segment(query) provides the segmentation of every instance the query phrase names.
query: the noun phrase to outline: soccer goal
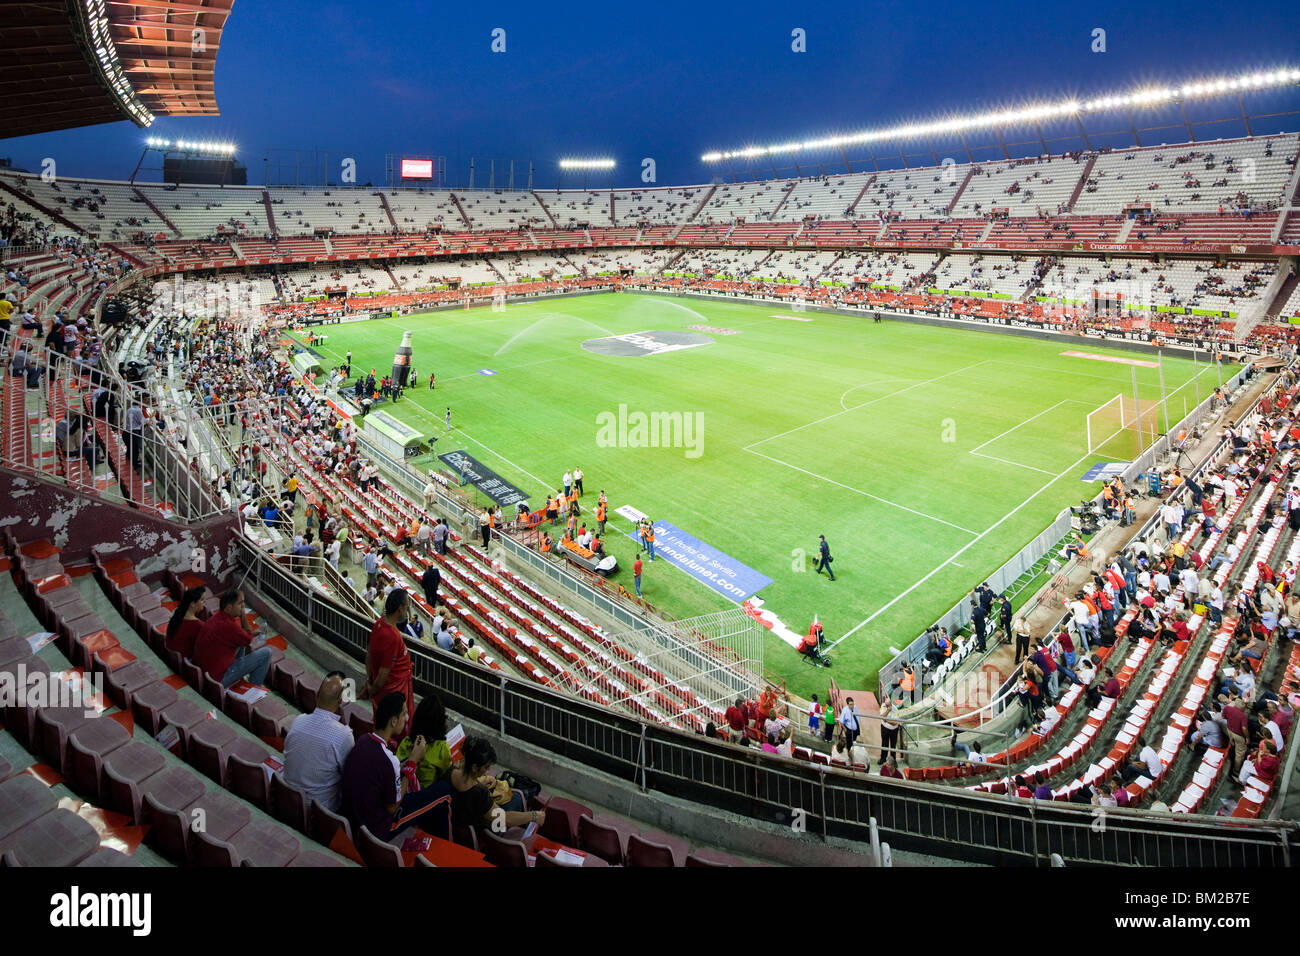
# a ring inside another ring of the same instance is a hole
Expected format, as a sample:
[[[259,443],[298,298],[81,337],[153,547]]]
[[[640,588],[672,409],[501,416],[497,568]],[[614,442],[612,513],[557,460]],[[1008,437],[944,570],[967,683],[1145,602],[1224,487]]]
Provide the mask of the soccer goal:
[[[1086,421],[1089,454],[1105,454],[1117,460],[1133,460],[1144,450],[1154,444],[1160,434],[1160,402],[1144,400],[1135,405],[1134,398],[1121,393],[1088,414]]]

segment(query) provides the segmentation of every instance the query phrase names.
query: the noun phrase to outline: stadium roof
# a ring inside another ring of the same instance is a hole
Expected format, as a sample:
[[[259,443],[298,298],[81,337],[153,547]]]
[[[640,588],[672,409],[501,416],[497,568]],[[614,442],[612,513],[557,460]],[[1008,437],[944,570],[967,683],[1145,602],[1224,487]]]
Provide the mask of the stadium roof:
[[[213,74],[222,30],[235,0],[134,0],[48,0],[44,2],[0,0],[0,60],[5,66],[0,78],[0,137],[25,135],[129,119],[141,127],[150,125],[156,116],[217,115]]]

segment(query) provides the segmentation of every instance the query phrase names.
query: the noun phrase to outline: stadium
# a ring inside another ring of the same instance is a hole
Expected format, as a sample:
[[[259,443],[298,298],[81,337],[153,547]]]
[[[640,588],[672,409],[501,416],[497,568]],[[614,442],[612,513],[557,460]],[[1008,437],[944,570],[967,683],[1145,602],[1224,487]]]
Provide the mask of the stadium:
[[[1300,59],[1203,69],[1195,62],[1000,87],[997,107],[958,95],[857,115],[854,132],[819,132],[815,118],[768,117],[749,136],[813,136],[763,145],[685,142],[692,160],[671,165],[578,141],[554,159],[448,161],[437,141],[385,155],[240,145],[241,114],[217,110],[215,77],[240,15],[227,2],[18,4],[0,32],[10,62],[0,163],[2,569],[0,584],[0,859],[7,868],[975,866],[1225,868],[1289,867],[1297,816],[1291,722],[1300,699],[1300,470],[1300,375],[1294,367],[1300,318]],[[67,150],[94,127],[135,145],[89,156]],[[485,27],[485,56],[508,49]],[[343,122],[316,131],[348,140]]]

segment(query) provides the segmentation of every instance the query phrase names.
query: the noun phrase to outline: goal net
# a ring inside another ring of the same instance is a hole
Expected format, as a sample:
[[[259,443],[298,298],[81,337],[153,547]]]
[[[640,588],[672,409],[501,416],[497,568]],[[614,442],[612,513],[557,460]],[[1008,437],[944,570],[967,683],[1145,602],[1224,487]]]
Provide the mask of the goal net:
[[[1086,422],[1089,454],[1105,454],[1116,460],[1134,460],[1144,450],[1154,444],[1160,434],[1160,402],[1141,400],[1136,403],[1132,396],[1120,394],[1088,414]]]

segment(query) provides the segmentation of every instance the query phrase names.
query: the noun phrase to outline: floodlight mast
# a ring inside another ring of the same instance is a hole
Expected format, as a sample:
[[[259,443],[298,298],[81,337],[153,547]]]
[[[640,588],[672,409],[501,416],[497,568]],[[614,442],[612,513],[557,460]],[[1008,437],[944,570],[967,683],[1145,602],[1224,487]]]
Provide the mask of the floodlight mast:
[[[139,159],[127,182],[133,185],[147,155],[151,152],[157,152],[165,158],[168,154],[177,153],[194,156],[213,156],[233,158],[237,148],[235,143],[228,141],[206,140],[175,140],[151,136],[146,139]]]
[[[583,186],[584,190],[588,188],[589,173],[593,170],[607,170],[611,172],[610,188],[613,188],[612,172],[617,164],[613,158],[590,158],[586,159],[572,158],[564,158],[559,161],[560,176],[567,171],[583,171]],[[557,191],[560,187],[559,176],[557,176]]]

